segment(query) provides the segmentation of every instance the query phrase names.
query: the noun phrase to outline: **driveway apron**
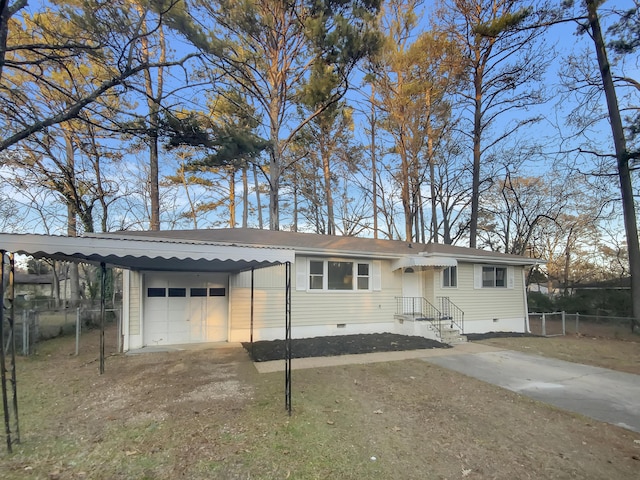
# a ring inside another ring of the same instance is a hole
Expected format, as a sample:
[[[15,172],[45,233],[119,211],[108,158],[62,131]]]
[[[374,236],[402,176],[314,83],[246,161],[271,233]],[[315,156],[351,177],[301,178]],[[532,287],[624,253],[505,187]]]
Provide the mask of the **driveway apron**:
[[[454,354],[445,356],[425,358],[423,360],[507,389],[566,410],[574,412],[640,433],[640,376],[596,367],[579,364],[508,350],[490,352]]]

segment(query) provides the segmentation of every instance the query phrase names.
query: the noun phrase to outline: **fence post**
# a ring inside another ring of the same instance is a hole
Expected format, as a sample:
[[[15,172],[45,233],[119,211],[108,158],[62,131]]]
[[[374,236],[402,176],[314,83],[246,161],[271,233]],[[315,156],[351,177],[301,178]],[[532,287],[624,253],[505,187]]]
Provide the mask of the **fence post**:
[[[75,355],[78,356],[79,352],[79,348],[80,332],[81,328],[80,315],[80,307],[76,307],[76,336],[75,351]]]
[[[122,353],[121,350],[122,334],[121,336],[122,322],[122,308],[121,306],[119,310],[114,308],[113,310],[116,315],[117,319],[117,329],[116,327],[117,343],[116,352],[118,353]]]
[[[579,315],[581,315],[577,312],[575,315],[576,323],[576,334],[580,333],[579,332]]]
[[[561,316],[562,320],[562,335],[565,336],[566,336],[566,321],[565,312],[563,311]]]
[[[544,311],[542,314],[542,336],[546,336],[546,315]]]
[[[28,356],[29,354],[28,334],[29,324],[28,320],[29,318],[28,311],[24,310],[22,314],[22,323],[23,327],[22,334],[22,340],[23,346],[22,351],[24,356]]]

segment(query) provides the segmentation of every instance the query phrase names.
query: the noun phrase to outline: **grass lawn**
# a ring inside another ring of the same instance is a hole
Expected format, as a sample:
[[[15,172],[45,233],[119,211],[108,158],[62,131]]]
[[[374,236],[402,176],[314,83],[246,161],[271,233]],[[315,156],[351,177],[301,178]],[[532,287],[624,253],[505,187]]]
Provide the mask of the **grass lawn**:
[[[640,434],[572,414],[418,360],[293,371],[293,416],[287,417],[284,407],[284,374],[259,374],[241,348],[108,356],[105,375],[98,376],[97,331],[84,335],[81,356],[73,356],[74,338],[58,338],[41,344],[38,356],[19,358],[18,373],[22,443],[15,446],[12,456],[0,449],[0,470],[2,479],[398,479],[537,479],[541,478],[636,479],[640,470]],[[501,342],[501,346],[539,353],[590,359],[589,363],[618,366],[611,358],[621,351],[620,370],[635,371],[639,343],[566,337],[550,339],[491,339],[483,342]]]

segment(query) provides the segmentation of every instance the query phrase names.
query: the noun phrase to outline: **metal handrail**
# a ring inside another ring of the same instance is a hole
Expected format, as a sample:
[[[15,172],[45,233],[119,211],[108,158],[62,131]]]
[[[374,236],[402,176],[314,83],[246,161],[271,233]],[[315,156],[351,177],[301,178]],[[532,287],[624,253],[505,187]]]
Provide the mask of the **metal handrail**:
[[[452,302],[450,301],[449,297],[437,297],[438,301],[439,308],[443,316],[443,320],[450,321],[451,325],[451,328],[456,327],[462,335],[464,332],[464,311]]]
[[[410,315],[414,317],[414,320],[421,321],[419,320],[427,321],[439,334],[442,339],[442,328],[443,316],[441,312],[424,297],[396,297],[396,313],[399,315]]]

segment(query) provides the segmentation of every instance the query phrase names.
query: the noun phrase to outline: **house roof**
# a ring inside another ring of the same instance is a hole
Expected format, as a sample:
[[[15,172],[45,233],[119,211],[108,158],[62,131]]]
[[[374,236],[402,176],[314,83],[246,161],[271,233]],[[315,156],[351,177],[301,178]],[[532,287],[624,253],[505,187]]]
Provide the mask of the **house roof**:
[[[193,271],[209,272],[214,271],[234,272],[294,261],[295,254],[349,256],[359,258],[385,258],[393,261],[393,270],[409,266],[452,266],[460,262],[468,262],[511,265],[532,265],[543,261],[526,257],[442,244],[424,244],[395,240],[323,235],[292,232],[237,228],[229,229],[156,231],[134,231],[88,234],[83,237],[70,237],[29,234],[12,234],[0,233],[0,250],[65,261],[78,260],[90,263],[105,263],[113,266],[144,270]]]
[[[54,279],[53,274],[33,274],[21,272],[16,271],[14,277],[14,284],[37,285],[49,285],[53,283]]]
[[[529,265],[542,263],[544,261],[521,256],[464,247],[434,243],[424,244],[413,242],[356,237],[324,235],[305,233],[242,228],[226,229],[179,230],[165,231],[124,231],[111,234],[93,234],[100,237],[108,236],[112,238],[138,238],[154,239],[158,241],[181,241],[211,243],[220,242],[232,245],[249,245],[261,248],[292,248],[299,254],[330,254],[372,258],[430,257],[430,261],[417,259],[415,265],[449,266],[456,264],[449,259],[458,261],[520,265]]]

